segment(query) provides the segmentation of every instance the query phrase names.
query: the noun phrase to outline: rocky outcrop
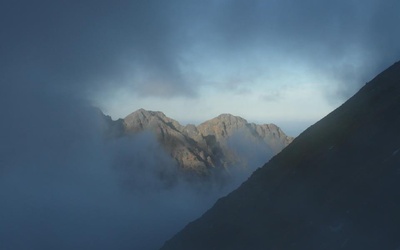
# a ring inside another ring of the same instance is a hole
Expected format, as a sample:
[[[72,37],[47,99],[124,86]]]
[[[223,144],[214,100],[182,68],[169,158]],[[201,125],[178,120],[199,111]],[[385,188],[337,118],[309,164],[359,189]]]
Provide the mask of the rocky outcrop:
[[[184,132],[185,128],[176,121],[167,117],[161,112],[147,111],[143,109],[139,109],[131,114],[124,118],[125,128],[127,134],[137,133],[143,131],[150,131],[154,133],[167,152],[172,156],[183,169],[195,171],[200,174],[206,174],[209,168],[215,165],[212,158],[212,154],[205,149],[198,146],[196,142]]]
[[[232,165],[239,164],[245,166],[248,161],[232,148],[233,138],[238,137],[263,148],[266,155],[272,155],[278,153],[294,139],[286,135],[280,128],[273,124],[257,125],[253,123],[249,123],[243,118],[227,114],[223,114],[215,118],[205,122],[197,126],[190,124],[186,126],[182,126],[179,122],[168,117],[164,113],[139,109],[123,119],[126,134],[132,134],[144,131],[152,131],[156,136],[165,149],[176,161],[182,169],[194,171],[200,174],[208,174],[210,169],[218,167],[228,167]]]
[[[198,126],[198,130],[200,134],[210,136],[215,136],[216,140],[225,147],[223,148],[227,150],[227,143],[231,137],[239,134],[245,139],[257,144],[262,143],[266,148],[271,150],[274,154],[278,153],[291,142],[292,142],[293,138],[286,135],[279,127],[274,124],[270,124],[258,125],[253,123],[249,123],[244,119],[240,117],[227,114],[223,114],[219,116],[203,123]]]

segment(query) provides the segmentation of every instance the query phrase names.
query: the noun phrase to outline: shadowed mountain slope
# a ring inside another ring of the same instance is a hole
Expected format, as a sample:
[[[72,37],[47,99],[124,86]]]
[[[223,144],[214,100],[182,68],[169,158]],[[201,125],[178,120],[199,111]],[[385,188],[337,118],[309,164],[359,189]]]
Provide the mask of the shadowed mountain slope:
[[[400,61],[369,82],[355,95],[340,107],[302,133],[287,147],[256,172],[236,190],[220,200],[200,218],[187,226],[163,246],[161,250],[200,249],[320,249],[400,249],[400,79]]]

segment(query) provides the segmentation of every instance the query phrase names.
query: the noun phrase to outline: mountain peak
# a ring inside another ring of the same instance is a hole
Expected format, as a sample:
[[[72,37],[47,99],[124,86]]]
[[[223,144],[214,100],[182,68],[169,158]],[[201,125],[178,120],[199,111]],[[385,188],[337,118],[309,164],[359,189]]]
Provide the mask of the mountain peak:
[[[157,111],[152,111],[146,110],[141,108],[130,114],[124,118],[124,120],[127,130],[131,132],[136,132],[141,131],[147,129],[154,130],[155,128],[167,126],[173,129],[183,129],[183,126],[176,121],[166,116],[163,112]]]
[[[166,117],[166,116],[163,112],[157,111],[146,110],[142,108],[141,108],[137,110],[128,115],[125,119],[128,117],[133,116],[141,117],[145,118],[154,116],[159,117]]]
[[[239,116],[236,116],[229,113],[224,113],[219,115],[215,118],[222,119],[226,119],[241,120],[245,120],[245,119]]]
[[[166,150],[177,162],[183,169],[192,169],[198,172],[207,172],[210,167],[228,166],[236,164],[239,162],[245,162],[229,147],[230,141],[233,136],[242,136],[244,140],[249,140],[250,143],[260,146],[265,152],[265,156],[276,154],[289,144],[293,138],[287,136],[276,126],[250,124],[246,120],[241,117],[230,114],[222,114],[197,126],[190,124],[183,126],[176,121],[166,116],[163,112],[139,109],[124,118],[125,132],[129,134],[147,130],[155,134],[161,144]]]
[[[218,138],[230,136],[236,131],[242,129],[246,128],[247,121],[239,116],[235,116],[230,114],[222,114],[214,118],[204,122],[197,127],[199,131],[203,134],[212,134],[216,136],[218,140]]]
[[[246,123],[247,123],[247,120],[239,116],[237,116],[227,113],[223,113],[212,119],[205,122],[215,122],[213,123],[224,122],[229,124]]]

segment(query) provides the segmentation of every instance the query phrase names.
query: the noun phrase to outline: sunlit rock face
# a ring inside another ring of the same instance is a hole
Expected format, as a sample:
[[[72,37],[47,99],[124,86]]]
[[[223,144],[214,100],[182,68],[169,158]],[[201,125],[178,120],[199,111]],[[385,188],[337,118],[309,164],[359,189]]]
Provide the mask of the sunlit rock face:
[[[189,224],[163,246],[161,250],[199,249],[327,249],[331,250],[342,249],[400,249],[400,215],[400,132],[400,61],[369,82],[354,96],[330,114],[306,130],[288,146],[261,168],[254,172],[252,176],[237,189],[219,201],[200,218]]]
[[[181,168],[185,170],[190,170],[203,175],[209,174],[210,169],[219,168],[227,168],[234,165],[246,167],[251,159],[241,153],[241,151],[237,146],[243,143],[262,151],[267,159],[279,152],[291,142],[293,138],[286,135],[278,126],[271,124],[257,125],[253,123],[249,123],[243,118],[227,114],[223,114],[215,118],[205,122],[197,126],[190,124],[184,127],[176,121],[166,116],[161,112],[157,112],[141,109],[134,112],[123,119],[124,125],[125,135],[134,134],[144,131],[150,131],[154,133],[164,148],[176,161]]]
[[[200,124],[197,128],[201,135],[211,136],[215,136],[216,140],[227,148],[228,148],[228,143],[230,138],[239,134],[243,136],[243,139],[246,139],[257,144],[262,143],[275,154],[278,153],[294,139],[286,135],[279,127],[274,124],[270,124],[258,125],[253,123],[249,123],[244,119],[240,117],[227,114],[223,114],[215,118]]]

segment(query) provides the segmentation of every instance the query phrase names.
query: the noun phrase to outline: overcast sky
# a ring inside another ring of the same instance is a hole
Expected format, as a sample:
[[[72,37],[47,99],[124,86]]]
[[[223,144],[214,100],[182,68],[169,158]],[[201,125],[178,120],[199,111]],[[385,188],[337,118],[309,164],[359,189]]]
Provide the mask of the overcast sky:
[[[0,198],[0,249],[141,249],[154,249],[203,212],[219,197],[247,178],[251,171],[267,160],[252,156],[259,151],[242,144],[237,147],[257,161],[247,173],[230,171],[232,180],[224,187],[203,187],[178,181],[175,186],[166,189],[165,176],[175,178],[177,169],[153,137],[147,135],[103,141],[101,119],[91,106],[95,105],[114,118],[124,117],[138,108],[159,110],[183,123],[189,122],[198,123],[222,113],[232,113],[258,123],[276,123],[291,135],[295,135],[339,105],[376,74],[400,59],[400,0],[297,1],[291,0],[268,1],[246,0],[186,0],[132,1],[14,0],[0,2]]]
[[[44,0],[40,1],[4,1],[0,2],[1,62],[1,89],[3,93],[23,88],[27,91],[37,89],[77,96],[92,103],[114,118],[124,117],[139,108],[163,111],[167,115],[183,123],[198,123],[224,112],[239,115],[251,121],[263,123],[276,123],[295,135],[307,126],[321,118],[348,98],[367,81],[400,58],[400,34],[398,26],[400,22],[400,2],[396,0],[350,0],[328,1],[306,0],[302,1],[286,0],[212,0],[193,1],[187,0],[151,1],[61,1]]]

